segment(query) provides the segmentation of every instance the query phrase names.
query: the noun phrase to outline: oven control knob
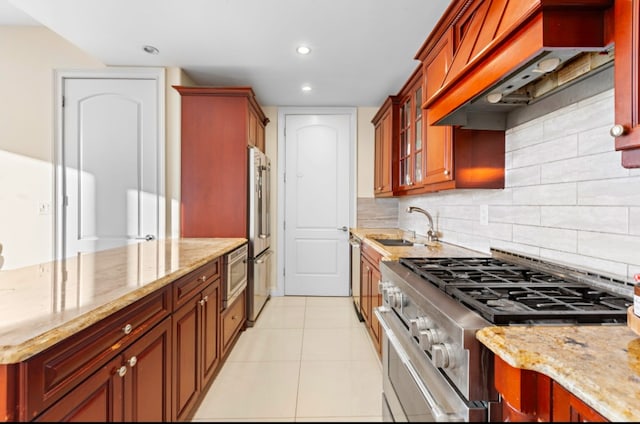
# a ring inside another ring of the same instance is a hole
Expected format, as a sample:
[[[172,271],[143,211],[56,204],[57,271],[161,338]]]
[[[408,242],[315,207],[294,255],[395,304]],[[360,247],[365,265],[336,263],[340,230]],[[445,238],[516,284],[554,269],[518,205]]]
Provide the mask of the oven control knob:
[[[393,285],[391,282],[383,281],[379,281],[378,284],[378,293],[384,295],[385,292],[389,289],[393,287]]]
[[[415,337],[420,337],[420,332],[428,329],[433,327],[434,325],[433,321],[427,317],[419,317],[410,320],[411,335]]]
[[[426,330],[420,331],[419,336],[418,336],[420,348],[426,351],[430,351],[435,344],[440,343],[444,340],[444,335],[440,330],[436,329],[428,329]]]
[[[445,369],[455,367],[455,357],[452,346],[448,343],[439,343],[432,346],[431,355],[431,359],[434,366]]]
[[[388,291],[389,305],[393,308],[400,308],[406,305],[406,299],[401,290],[397,288],[392,289],[389,293]]]

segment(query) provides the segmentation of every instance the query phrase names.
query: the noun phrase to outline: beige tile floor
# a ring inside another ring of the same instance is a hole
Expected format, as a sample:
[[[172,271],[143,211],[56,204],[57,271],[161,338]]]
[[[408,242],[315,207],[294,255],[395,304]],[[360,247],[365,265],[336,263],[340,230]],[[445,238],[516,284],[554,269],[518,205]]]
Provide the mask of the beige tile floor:
[[[341,421],[381,421],[382,370],[380,362],[363,323],[358,321],[350,297],[284,297],[270,298],[254,326],[243,332],[205,397],[192,421]]]

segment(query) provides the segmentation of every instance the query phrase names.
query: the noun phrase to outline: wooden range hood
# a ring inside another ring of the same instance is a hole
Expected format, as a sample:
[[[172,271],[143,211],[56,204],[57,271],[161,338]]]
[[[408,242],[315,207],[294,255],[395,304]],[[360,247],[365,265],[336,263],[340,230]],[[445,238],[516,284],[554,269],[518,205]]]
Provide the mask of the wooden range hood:
[[[584,57],[586,52],[602,52],[609,46],[604,55],[609,57],[601,63],[612,64],[612,0],[454,0],[414,58],[423,62],[426,94],[423,108],[428,109],[428,125],[452,125],[475,129],[506,129],[506,113],[517,107],[528,104],[530,100],[520,95],[532,82],[546,74],[540,67],[540,63],[558,61],[562,64]],[[488,94],[493,94],[492,101],[487,101]],[[598,54],[588,55],[597,58]]]

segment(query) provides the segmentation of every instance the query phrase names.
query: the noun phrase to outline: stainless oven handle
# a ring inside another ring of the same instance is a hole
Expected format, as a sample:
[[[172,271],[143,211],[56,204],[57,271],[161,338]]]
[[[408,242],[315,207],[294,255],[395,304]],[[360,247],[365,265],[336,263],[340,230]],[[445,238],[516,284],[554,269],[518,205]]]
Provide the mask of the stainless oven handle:
[[[423,383],[421,379],[403,348],[383,316],[383,314],[391,310],[386,306],[374,308],[374,312],[390,344],[391,344],[401,360],[413,379],[433,413],[434,420],[437,422],[443,422],[464,421],[462,418],[456,415],[444,412],[429,390]]]

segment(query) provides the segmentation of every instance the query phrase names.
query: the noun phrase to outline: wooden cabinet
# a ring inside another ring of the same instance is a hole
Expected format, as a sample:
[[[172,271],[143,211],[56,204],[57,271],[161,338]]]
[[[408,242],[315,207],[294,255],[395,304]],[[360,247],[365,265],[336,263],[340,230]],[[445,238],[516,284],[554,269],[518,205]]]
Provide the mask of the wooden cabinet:
[[[171,352],[168,340],[171,331],[158,330],[156,326],[168,318],[171,311],[171,291],[167,287],[149,295],[110,317],[101,321],[20,364],[24,378],[25,405],[18,420],[33,420],[50,408],[54,408],[48,417],[61,416],[67,409],[62,405],[75,404],[66,397],[85,402],[86,410],[77,409],[68,419],[75,417],[80,420],[87,414],[99,413],[96,408],[100,399],[90,399],[91,394],[85,391],[77,391],[76,387],[90,376],[97,390],[108,390],[111,394],[103,399],[112,410],[113,417],[135,417],[140,404],[149,406],[143,417],[155,417],[164,420],[169,418],[170,405],[165,393],[159,393],[170,388],[171,379],[167,368],[170,364]],[[134,377],[128,379],[127,385],[120,388],[118,379],[108,382],[122,366],[127,373],[134,368]],[[153,374],[153,378],[141,381],[136,379],[140,372]],[[144,366],[135,368],[135,359],[132,366],[130,362],[133,357],[139,358],[138,362],[144,360]],[[161,387],[146,387],[159,379],[166,383]],[[145,334],[154,327],[154,335],[143,339]],[[157,343],[151,349],[149,343]],[[121,411],[120,402],[126,409]]]
[[[615,137],[615,148],[622,151],[622,166],[629,168],[635,168],[640,167],[640,111],[637,105],[640,100],[640,39],[637,35],[640,28],[640,0],[616,0],[614,6],[614,36],[615,48],[614,71],[615,111],[615,125],[610,132]]]
[[[95,421],[108,422],[116,421],[135,422],[166,422],[170,420],[171,376],[170,346],[171,334],[171,319],[165,318],[162,322],[135,342],[120,355],[107,363],[67,394],[62,399],[36,418],[35,421],[54,422],[91,422]]]
[[[221,311],[222,257],[218,257],[117,312],[21,363],[0,366],[0,377],[3,382],[0,392],[0,406],[7,421],[91,421],[164,422],[190,419],[223,362],[223,354],[228,354],[245,322],[244,295],[225,311]],[[224,338],[224,349],[220,346]]]
[[[425,72],[427,94],[423,107],[430,110],[429,124],[462,125],[462,122],[473,121],[472,111],[467,108],[471,101],[545,52],[571,50],[596,51],[606,46],[606,10],[614,3],[610,0],[589,0],[565,2],[530,0],[507,0],[495,1],[473,0],[457,0],[452,2],[414,57],[428,67],[431,61],[433,67]],[[482,118],[477,120],[478,125],[484,125],[486,119]],[[478,126],[467,126],[467,128],[481,128]],[[456,115],[455,122],[452,122],[452,115]]]
[[[401,99],[400,112],[400,120],[397,149],[399,178],[396,192],[400,194],[404,192],[421,186],[424,178],[424,144],[425,140],[422,109],[423,95],[423,80],[421,67],[418,67],[411,76],[399,94]]]
[[[379,266],[382,255],[366,243],[361,243],[361,257],[360,261],[361,271],[360,276],[361,280],[360,295],[360,312],[362,316],[379,355],[381,355],[382,337],[381,326],[372,310],[382,304],[382,297],[379,291],[378,287],[381,277]]]
[[[200,395],[212,380],[220,362],[219,331],[219,308],[221,296],[220,258],[204,266],[174,283],[174,302],[176,308],[173,315],[173,349],[174,353],[173,368],[173,421],[189,419],[200,399]]]
[[[397,144],[395,140],[398,133],[399,99],[397,96],[389,96],[372,120],[375,131],[374,176],[374,195],[377,197],[389,197],[393,195],[395,185],[394,176],[397,172],[397,156],[395,148]]]
[[[552,422],[607,422],[608,420],[561,386],[557,382],[553,382],[552,387]]]
[[[244,290],[222,314],[221,339],[221,356],[225,358],[236,339],[237,334],[241,331],[246,321],[246,290]]]
[[[268,121],[255,99],[254,93],[250,87],[230,87],[226,88],[173,86],[181,95],[181,237],[247,237],[247,211],[248,163],[247,146],[252,144],[264,148],[264,127]]]
[[[499,357],[495,355],[495,385],[502,398],[502,421],[523,422],[537,421],[542,422],[580,422],[591,421],[604,422],[608,420],[596,411],[556,382],[544,375],[533,371],[512,367]]]

